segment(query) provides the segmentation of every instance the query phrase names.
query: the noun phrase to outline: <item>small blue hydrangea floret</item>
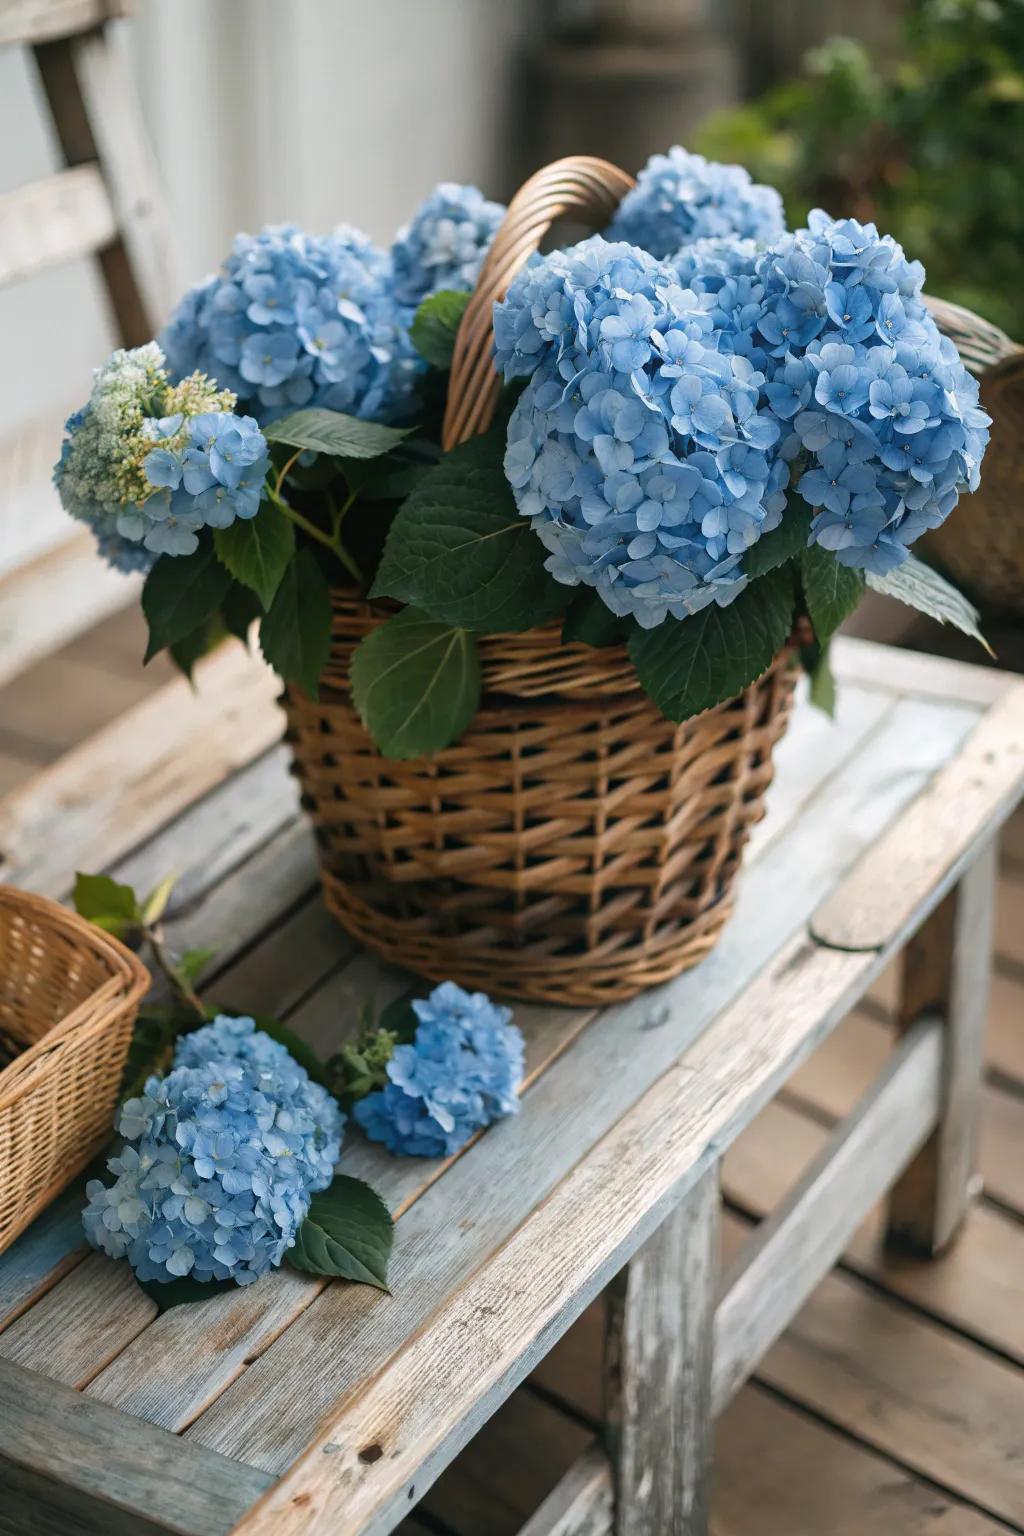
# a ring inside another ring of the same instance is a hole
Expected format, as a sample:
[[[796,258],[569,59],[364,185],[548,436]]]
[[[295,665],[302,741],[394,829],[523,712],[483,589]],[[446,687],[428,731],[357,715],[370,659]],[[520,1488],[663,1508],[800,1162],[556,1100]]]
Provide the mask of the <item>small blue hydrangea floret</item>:
[[[774,188],[754,183],[744,167],[711,162],[676,145],[666,154],[653,155],[639,175],[636,187],[625,196],[607,233],[608,239],[637,245],[659,259],[668,258],[695,240],[707,237],[736,236],[767,244],[779,239],[786,228],[782,200]]]
[[[511,1024],[511,1009],[493,1004],[484,993],[469,994],[450,981],[436,987],[427,1000],[412,1002],[418,1021],[414,1042],[396,1047],[387,1068],[389,1082],[382,1091],[372,1093],[357,1103],[352,1114],[372,1140],[383,1142],[394,1154],[439,1157],[455,1154],[475,1133],[496,1119],[518,1110],[518,1091],[523,1075],[523,1041],[520,1031]]]
[[[400,304],[415,308],[427,297],[442,290],[468,291],[475,285],[483,259],[506,210],[502,204],[487,200],[477,187],[442,182],[420,206],[409,223],[399,232],[391,248],[394,294]]]
[[[253,418],[234,414],[235,397],[197,372],[172,385],[161,349],[153,342],[142,348],[116,352],[97,373],[88,405],[69,418],[54,481],[66,511],[93,528],[102,555],[122,571],[147,570],[159,554],[189,555],[197,549],[202,527],[225,528],[238,518],[251,519],[258,510],[269,465],[268,443]]]
[[[785,237],[757,261],[764,299],[753,337],[767,355],[767,401],[788,427],[781,454],[801,467],[795,489],[814,510],[810,539],[833,552],[840,563],[883,575],[904,561],[918,536],[944,522],[964,489],[976,489],[991,418],[980,408],[978,383],[965,369],[952,341],[940,334],[920,295],[925,273],[919,262],[909,262],[897,241],[853,220],[834,220],[819,210],[810,215],[808,228]]]
[[[358,231],[343,226],[327,236],[310,236],[293,225],[271,226],[255,236],[239,235],[221,271],[187,292],[160,338],[173,374],[182,375],[198,369],[232,392],[262,425],[300,407],[322,407],[373,420],[392,421],[407,418],[413,409],[415,378],[421,366],[409,340],[403,312],[395,296],[390,258]]]
[[[788,470],[777,454],[781,426],[764,401],[763,351],[751,344],[750,321],[759,311],[751,250],[708,252],[708,284],[702,289],[694,269],[685,288],[674,268],[629,245],[594,237],[567,251],[556,252],[524,270],[495,309],[496,358],[507,379],[529,377],[509,424],[505,470],[517,503],[550,553],[545,566],[560,583],[592,586],[614,614],[633,615],[644,629],[698,612],[712,602],[725,606],[743,590],[742,554],[781,520]]]
[[[113,1257],[126,1257],[141,1280],[167,1282],[189,1275],[200,1281],[230,1280],[246,1285],[280,1262],[295,1239],[313,1193],[328,1187],[340,1152],[344,1119],[334,1099],[278,1044],[246,1018],[218,1017],[212,1024],[180,1039],[170,1073],[148,1079],[142,1096],[124,1102],[117,1127],[125,1144],[107,1163],[115,1182],[89,1181],[83,1221],[89,1243]]]

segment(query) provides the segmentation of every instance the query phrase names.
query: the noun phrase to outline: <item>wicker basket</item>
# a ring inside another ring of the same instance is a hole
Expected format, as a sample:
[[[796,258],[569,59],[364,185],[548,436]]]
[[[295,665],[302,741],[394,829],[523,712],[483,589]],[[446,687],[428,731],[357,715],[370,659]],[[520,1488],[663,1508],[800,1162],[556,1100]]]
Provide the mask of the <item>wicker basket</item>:
[[[0,1073],[0,1252],[7,1246],[45,1204],[90,1161],[110,1135],[117,1096],[138,1006],[151,981],[145,968],[123,945],[50,900],[0,886],[0,1030],[22,1050]]]
[[[711,950],[731,910],[733,885],[750,827],[762,816],[774,745],[787,724],[795,679],[788,646],[765,675],[738,697],[680,726],[667,721],[642,692],[624,648],[562,644],[558,627],[479,637],[483,676],[481,708],[458,743],[429,757],[407,762],[382,758],[349,702],[348,667],[355,644],[389,611],[340,591],[334,594],[334,643],[317,702],[291,687],[284,698],[295,768],[317,833],[326,905],[364,946],[431,979],[451,979],[505,996],[582,1005],[627,998],[696,964]],[[492,305],[562,213],[604,226],[633,179],[603,161],[573,157],[539,171],[515,196],[489,253],[457,338],[443,436],[447,449],[489,426],[501,387],[493,365]]]
[[[981,402],[993,419],[990,444],[985,456],[980,486],[960,513],[926,536],[923,547],[973,599],[986,609],[1020,614],[1024,609],[1024,351],[1000,330],[969,311],[944,301],[928,300],[939,327],[955,341],[966,365],[980,378]]]

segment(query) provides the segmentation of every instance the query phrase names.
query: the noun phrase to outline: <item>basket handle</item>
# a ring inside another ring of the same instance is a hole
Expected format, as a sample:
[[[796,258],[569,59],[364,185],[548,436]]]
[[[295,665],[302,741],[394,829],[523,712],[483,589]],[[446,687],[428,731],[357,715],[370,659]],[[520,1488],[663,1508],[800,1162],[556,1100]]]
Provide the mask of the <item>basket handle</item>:
[[[491,245],[456,336],[442,436],[444,452],[486,430],[492,422],[502,384],[493,362],[493,304],[505,295],[512,280],[538,248],[544,236],[560,216],[573,213],[599,228],[609,221],[623,196],[635,185],[634,178],[605,160],[577,155],[552,162],[529,178],[514,196]]]

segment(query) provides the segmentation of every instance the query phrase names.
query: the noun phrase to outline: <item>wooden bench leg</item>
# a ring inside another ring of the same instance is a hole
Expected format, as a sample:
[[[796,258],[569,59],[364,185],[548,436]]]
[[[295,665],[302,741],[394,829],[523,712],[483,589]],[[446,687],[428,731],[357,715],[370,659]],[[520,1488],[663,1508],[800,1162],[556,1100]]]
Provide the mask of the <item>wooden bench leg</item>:
[[[938,1011],[945,1024],[942,1106],[936,1130],[893,1188],[890,1202],[889,1239],[896,1247],[929,1257],[938,1255],[957,1236],[974,1185],[991,963],[996,870],[996,845],[993,839],[978,855],[954,889],[905,948],[900,1023],[905,1030],[926,1011]]]
[[[705,1536],[708,1519],[708,1478],[710,1457],[712,1340],[718,1273],[719,1180],[717,1166],[704,1175],[609,1288],[606,1354],[606,1418],[615,1492],[615,1534],[623,1536]]]

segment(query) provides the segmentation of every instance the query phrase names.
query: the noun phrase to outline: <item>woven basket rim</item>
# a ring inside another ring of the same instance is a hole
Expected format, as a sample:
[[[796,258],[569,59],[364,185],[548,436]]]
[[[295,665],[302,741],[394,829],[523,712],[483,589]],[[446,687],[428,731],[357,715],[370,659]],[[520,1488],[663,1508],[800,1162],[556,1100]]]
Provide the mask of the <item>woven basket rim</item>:
[[[153,983],[149,971],[133,952],[119,940],[54,900],[10,886],[0,886],[0,923],[9,915],[27,914],[41,927],[60,931],[80,947],[88,948],[105,961],[111,973],[109,979],[51,1027],[43,1036],[0,1070],[0,1109],[6,1109],[30,1088],[37,1064],[69,1035],[94,1026],[97,1031],[106,1027],[111,1007],[116,1004],[118,1010],[138,1005]]]

